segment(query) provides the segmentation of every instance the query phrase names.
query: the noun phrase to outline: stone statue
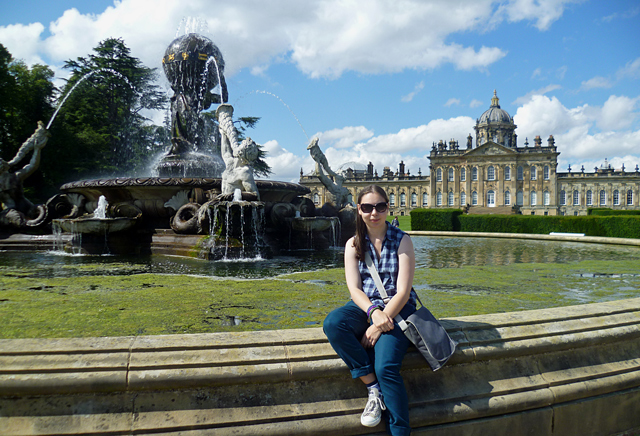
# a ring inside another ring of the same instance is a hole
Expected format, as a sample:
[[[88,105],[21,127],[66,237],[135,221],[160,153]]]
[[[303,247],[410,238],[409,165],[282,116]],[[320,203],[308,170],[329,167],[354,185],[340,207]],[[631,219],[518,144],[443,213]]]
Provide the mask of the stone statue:
[[[28,220],[35,218],[39,211],[24,195],[23,186],[23,181],[36,171],[40,162],[41,152],[51,135],[40,120],[36,130],[32,136],[22,144],[16,155],[11,161],[7,162],[0,158],[0,225],[10,226],[20,228],[24,226]],[[19,163],[29,152],[33,152],[31,159],[24,167],[14,172],[10,171],[11,167]]]
[[[331,169],[325,156],[318,144],[319,138],[313,138],[307,148],[316,163],[315,174],[330,193],[331,202],[339,210],[346,206],[348,203],[349,190],[343,186],[344,181],[344,177],[336,173]],[[325,172],[331,176],[331,178],[323,173]]]
[[[216,114],[218,118],[221,135],[221,153],[226,167],[222,174],[221,189],[222,195],[233,195],[236,189],[254,194],[259,202],[259,193],[253,175],[253,163],[257,160],[259,152],[258,146],[252,139],[247,137],[240,143],[238,143],[237,132],[232,120],[233,108],[230,104],[223,104],[218,107]]]

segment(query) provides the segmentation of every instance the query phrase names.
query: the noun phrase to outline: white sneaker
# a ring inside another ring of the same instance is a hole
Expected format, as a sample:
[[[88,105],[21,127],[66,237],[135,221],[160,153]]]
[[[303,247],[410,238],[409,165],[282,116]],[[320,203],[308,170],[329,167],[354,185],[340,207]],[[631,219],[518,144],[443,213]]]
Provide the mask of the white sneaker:
[[[365,407],[364,411],[361,416],[361,425],[369,427],[374,427],[379,424],[381,420],[382,410],[386,410],[386,407],[381,397],[378,389],[373,388],[369,390],[369,396],[368,401]]]

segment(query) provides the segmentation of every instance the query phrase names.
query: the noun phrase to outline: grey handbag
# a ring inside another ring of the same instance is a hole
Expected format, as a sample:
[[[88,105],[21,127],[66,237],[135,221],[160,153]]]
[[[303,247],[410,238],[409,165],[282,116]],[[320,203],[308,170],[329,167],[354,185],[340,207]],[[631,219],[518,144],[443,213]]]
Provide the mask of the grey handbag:
[[[449,359],[454,353],[457,343],[452,340],[444,328],[428,309],[424,306],[420,299],[416,294],[417,299],[421,306],[405,320],[398,314],[394,319],[407,337],[415,346],[427,361],[431,367],[433,371],[440,369]],[[365,262],[375,282],[379,292],[384,301],[388,302],[389,298],[369,253],[368,251],[365,255]]]

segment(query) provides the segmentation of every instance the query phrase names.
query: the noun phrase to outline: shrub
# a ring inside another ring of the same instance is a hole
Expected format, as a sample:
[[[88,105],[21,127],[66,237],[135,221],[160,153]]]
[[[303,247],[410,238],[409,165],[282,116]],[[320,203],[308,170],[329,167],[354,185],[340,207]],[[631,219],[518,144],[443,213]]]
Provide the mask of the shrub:
[[[640,215],[640,210],[615,210],[607,208],[588,208],[588,215],[601,216],[605,216],[636,215]]]
[[[460,231],[460,223],[459,216],[463,214],[463,211],[459,209],[449,208],[445,208],[443,209],[415,209],[410,213],[411,217],[411,229],[414,230],[437,231]]]

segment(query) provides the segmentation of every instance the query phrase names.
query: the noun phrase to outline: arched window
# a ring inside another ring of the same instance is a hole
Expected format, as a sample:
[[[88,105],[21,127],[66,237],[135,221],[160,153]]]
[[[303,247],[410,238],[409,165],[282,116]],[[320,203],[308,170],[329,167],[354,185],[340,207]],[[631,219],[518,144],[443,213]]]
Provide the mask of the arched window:
[[[614,190],[613,195],[613,204],[616,205],[620,205],[620,199],[619,192],[618,190]]]
[[[536,206],[537,204],[537,195],[536,191],[531,191],[530,196],[530,205],[532,206]]]
[[[510,166],[506,166],[504,170],[504,172],[505,180],[511,180],[511,170]]]
[[[493,190],[489,190],[487,193],[487,206],[491,207],[495,206],[495,193]]]
[[[422,196],[422,206],[428,206],[428,193],[424,192]]]
[[[579,197],[579,192],[578,190],[574,190],[573,192],[573,196],[572,203],[574,205],[578,205],[580,204]]]
[[[477,167],[473,167],[472,170],[472,181],[477,181],[478,179],[478,169]]]
[[[548,190],[544,190],[546,191],[543,191],[543,204],[546,206],[550,205],[550,194]],[[563,193],[565,192],[563,191],[562,191]]]
[[[436,172],[436,180],[437,182],[441,182],[442,180],[442,169],[440,168],[438,168]]]
[[[474,205],[474,206],[478,204],[478,195],[476,191],[473,191],[472,194],[472,205]]]
[[[536,168],[535,166],[531,166],[530,169],[531,176],[531,180],[535,180],[537,179],[537,175]]]
[[[586,193],[586,202],[587,206],[589,206],[593,205],[592,191],[590,190],[589,189]]]
[[[417,195],[415,192],[411,194],[411,207],[416,207],[417,205]]]
[[[505,206],[510,206],[511,204],[511,196],[510,191],[506,191],[504,195],[504,200]]]
[[[438,206],[442,206],[442,192],[438,192],[436,196],[436,205]]]
[[[560,196],[559,201],[560,205],[566,205],[566,192],[563,190],[560,191]],[[548,193],[546,190],[545,193]]]
[[[495,179],[495,170],[493,166],[489,166],[487,169],[487,177],[489,181],[494,181]]]
[[[632,190],[628,190],[627,192],[626,199],[626,204],[629,205],[633,205],[633,192]]]
[[[517,191],[516,198],[516,205],[521,206],[523,205],[523,191]]]
[[[523,168],[522,166],[518,166],[517,169],[517,180],[523,180]]]
[[[454,193],[453,191],[449,191],[448,196],[448,206],[453,206],[454,204]]]
[[[320,201],[320,197],[319,197],[318,193],[314,193],[313,196],[313,201],[315,205],[319,205]]]
[[[396,203],[396,197],[394,193],[390,193],[389,196],[390,207],[395,207]]]
[[[453,182],[454,180],[454,170],[453,168],[449,168],[448,171],[448,180],[449,182]]]
[[[400,206],[402,207],[406,206],[406,195],[405,193],[401,193],[400,196]]]
[[[460,177],[461,181],[466,181],[466,169],[467,168],[463,167],[460,172]]]
[[[599,194],[599,205],[603,206],[606,205],[606,192],[603,190],[601,190]]]
[[[464,191],[460,193],[460,205],[462,206],[466,206],[466,194]]]

